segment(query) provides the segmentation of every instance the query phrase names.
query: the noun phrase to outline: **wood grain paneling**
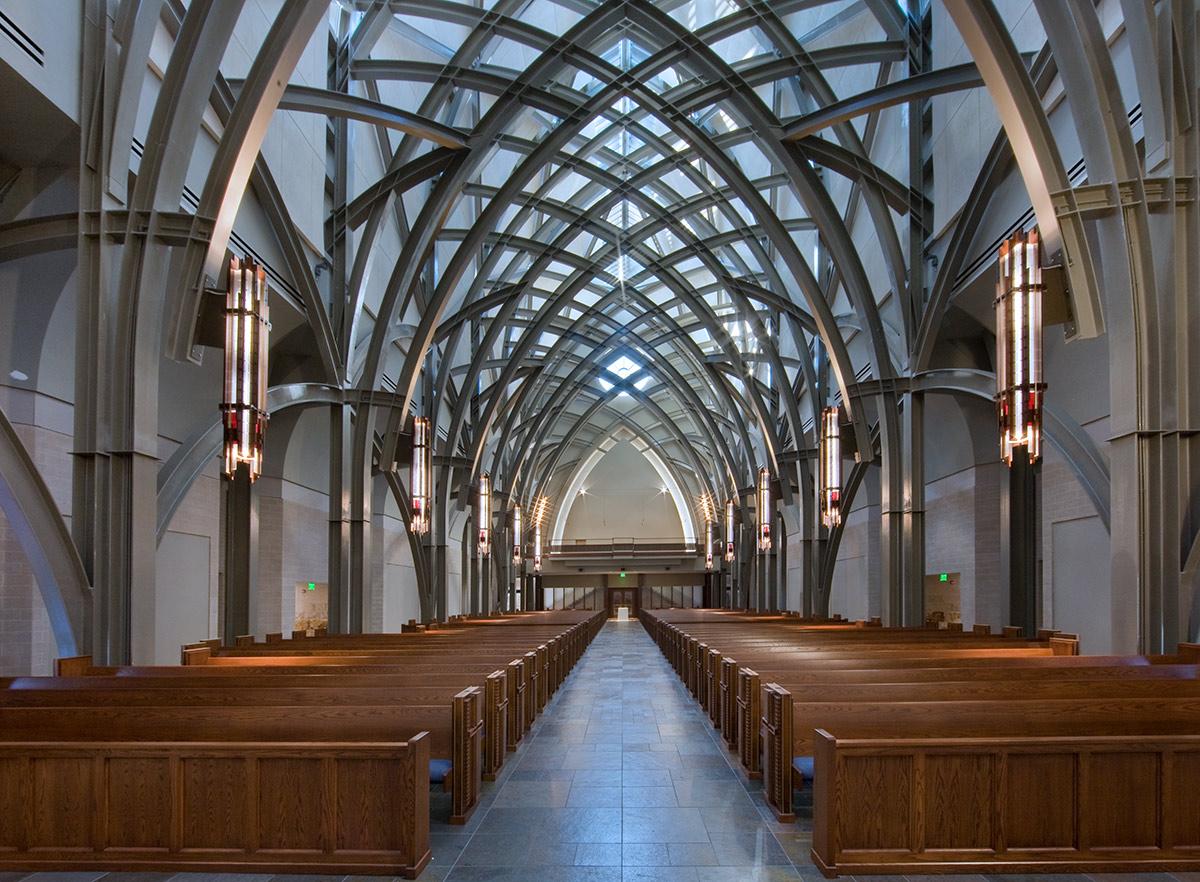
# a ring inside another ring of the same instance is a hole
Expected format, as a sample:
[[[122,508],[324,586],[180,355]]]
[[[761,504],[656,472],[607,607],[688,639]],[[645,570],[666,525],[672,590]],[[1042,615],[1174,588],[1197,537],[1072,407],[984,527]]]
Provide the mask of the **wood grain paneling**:
[[[322,758],[262,758],[258,764],[259,810],[259,832],[260,848],[265,850],[325,851],[328,846],[317,833],[326,828],[327,800],[325,790]]]
[[[1008,849],[1049,848],[1072,849],[1076,847],[1076,802],[1077,760],[1074,754],[1014,754],[1007,756],[1003,824],[1005,843]]]
[[[105,814],[107,846],[167,850],[170,846],[170,828],[172,816],[169,757],[110,758],[105,765],[106,775],[107,806]]]
[[[1167,801],[1164,820],[1166,825],[1168,841],[1176,847],[1200,849],[1200,761],[1200,751],[1175,751],[1171,755],[1168,789],[1169,797]]]
[[[337,811],[336,848],[340,850],[373,850],[398,848],[404,822],[403,807],[400,797],[402,790],[400,778],[402,774],[401,762],[397,760],[375,759],[352,760],[343,758],[337,765],[336,805]]]
[[[30,800],[30,760],[25,757],[7,758],[0,758],[0,852],[15,851],[24,847],[26,810]]]
[[[1089,848],[1154,847],[1158,845],[1158,814],[1161,801],[1159,756],[1154,753],[1116,753],[1105,752],[1089,754],[1086,758],[1088,767],[1083,804],[1082,833],[1084,844]]]
[[[911,850],[911,830],[912,758],[908,756],[847,756],[842,759],[844,785],[834,799],[842,850]]]
[[[992,849],[995,845],[994,814],[995,782],[995,759],[989,755],[961,754],[931,754],[925,758],[924,802],[926,849]]]
[[[183,832],[182,845],[184,849],[212,849],[249,848],[247,839],[247,814],[249,798],[246,777],[246,761],[240,758],[195,757],[183,759],[181,765],[183,800]]]
[[[46,848],[91,850],[94,844],[95,790],[94,764],[92,758],[66,757],[38,757],[33,759],[33,800],[29,847],[33,849]]]

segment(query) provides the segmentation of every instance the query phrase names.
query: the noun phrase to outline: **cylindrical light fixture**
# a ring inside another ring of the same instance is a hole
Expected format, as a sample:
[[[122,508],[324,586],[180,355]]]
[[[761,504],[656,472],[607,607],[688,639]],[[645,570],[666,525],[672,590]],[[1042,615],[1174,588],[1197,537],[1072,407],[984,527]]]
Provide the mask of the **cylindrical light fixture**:
[[[705,528],[704,532],[705,542],[705,570],[712,570],[714,566],[714,556],[713,552],[714,540],[713,528],[715,519],[715,508],[711,498],[707,493],[701,495],[700,500],[705,520]]]
[[[727,501],[725,512],[725,562],[732,563],[735,559],[735,539],[734,516],[734,501],[731,499]]]
[[[490,479],[489,473],[481,473],[479,480],[477,513],[478,529],[478,552],[480,556],[487,557],[490,553],[491,498]]]
[[[233,257],[230,262],[226,304],[225,373],[225,396],[222,406],[224,449],[224,473],[232,479],[240,463],[247,463],[250,482],[261,474],[265,428],[268,417],[266,400],[270,324],[264,270],[260,265]]]
[[[430,488],[431,482],[429,440],[429,420],[425,417],[415,417],[413,428],[413,446],[410,476],[411,514],[410,528],[414,534],[422,535],[428,532],[430,521]]]
[[[1040,261],[1040,244],[1036,231],[1025,233],[1019,231],[1000,245],[999,260],[999,278],[996,303],[997,327],[997,389],[996,398],[1002,458],[1011,467],[1015,447],[1025,446],[1030,464],[1036,462],[1040,455],[1043,393],[1046,387],[1042,375],[1042,285]]]
[[[841,523],[840,500],[841,474],[841,458],[840,435],[838,408],[831,406],[822,410],[819,440],[818,461],[818,482],[819,508],[823,524],[827,528],[833,528]]]
[[[534,522],[534,572],[541,572],[542,566],[542,527],[549,503],[547,496],[540,496],[536,502],[533,516]]]
[[[771,550],[771,528],[772,506],[770,487],[770,475],[767,468],[761,467],[758,473],[758,506],[759,528],[758,550],[764,553]]]
[[[520,566],[523,557],[522,552],[522,530],[521,509],[519,504],[514,506],[512,515],[513,535],[512,564],[516,566]]]

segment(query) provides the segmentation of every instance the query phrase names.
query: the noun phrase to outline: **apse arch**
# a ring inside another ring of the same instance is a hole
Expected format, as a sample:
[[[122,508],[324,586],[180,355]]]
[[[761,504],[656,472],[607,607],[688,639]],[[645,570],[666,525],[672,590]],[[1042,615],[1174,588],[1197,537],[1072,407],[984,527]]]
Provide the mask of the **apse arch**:
[[[629,441],[656,472],[674,503],[678,514],[685,543],[695,544],[697,532],[693,512],[688,497],[668,466],[647,442],[627,427],[621,427],[595,449],[579,466],[568,485],[564,496],[565,502],[555,511],[551,534],[553,544],[561,544],[572,507],[581,495],[581,490],[594,469],[608,452],[620,441]]]

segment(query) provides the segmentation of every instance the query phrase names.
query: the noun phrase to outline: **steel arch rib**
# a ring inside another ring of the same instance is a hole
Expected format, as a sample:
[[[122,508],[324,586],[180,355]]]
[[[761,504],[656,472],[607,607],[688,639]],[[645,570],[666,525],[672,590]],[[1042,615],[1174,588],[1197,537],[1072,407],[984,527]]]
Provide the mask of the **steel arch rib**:
[[[1049,258],[1061,249],[1070,280],[1069,286],[1076,329],[1082,337],[1097,337],[1105,328],[1095,267],[1071,186],[1043,107],[1006,28],[992,0],[943,0],[945,8],[963,37],[996,106],[1034,208]],[[1066,210],[1060,214],[1053,203],[1056,198],[1064,201]]]
[[[1063,457],[1092,502],[1106,529],[1110,528],[1111,514],[1110,490],[1111,486],[1108,464],[1100,450],[1078,423],[1047,401],[1044,409],[1045,421],[1044,428],[1047,440]],[[916,376],[913,381],[915,391],[963,394],[991,401],[995,393],[995,374],[988,372],[958,369],[928,370]]]
[[[50,492],[28,452],[4,412],[0,408],[0,507],[24,554],[45,605],[59,658],[90,654],[92,630],[92,589],[76,546]]]
[[[222,430],[220,416],[215,416],[209,423],[201,427],[184,442],[160,468],[157,481],[157,542],[161,541],[177,508],[205,467],[219,455],[222,442]],[[336,404],[345,400],[342,391],[336,387],[324,384],[296,384],[272,387],[267,393],[268,412],[273,414],[292,407],[303,407],[318,404]]]

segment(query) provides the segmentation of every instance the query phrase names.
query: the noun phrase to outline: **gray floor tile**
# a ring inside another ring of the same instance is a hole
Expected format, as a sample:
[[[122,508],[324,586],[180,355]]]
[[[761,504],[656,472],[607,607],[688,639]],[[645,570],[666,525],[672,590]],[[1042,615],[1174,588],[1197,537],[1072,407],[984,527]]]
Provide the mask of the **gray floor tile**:
[[[792,865],[787,856],[772,834],[762,829],[757,830],[720,833],[710,833],[710,840],[719,863],[724,866],[769,866]]]
[[[640,867],[624,866],[622,870],[622,882],[699,882],[700,878],[695,867],[687,866],[658,866]]]
[[[492,804],[497,807],[558,807],[565,806],[572,787],[571,781],[510,781],[497,794]]]
[[[576,866],[591,866],[620,867],[622,862],[622,845],[618,843],[579,843],[576,847],[575,858],[574,862]]]
[[[729,866],[707,868],[703,869],[703,882],[793,882],[809,878],[799,873],[795,868],[782,866],[775,867]],[[842,878],[848,882],[847,876]],[[817,882],[811,879],[807,882]]]
[[[540,836],[536,836],[525,862],[529,866],[573,866],[576,862],[576,856],[577,844],[567,842],[543,840]]]
[[[456,867],[479,866],[504,867],[524,864],[529,856],[534,840],[534,833],[530,831],[523,835],[510,833],[506,834],[476,833],[462,851],[455,865]]]
[[[680,805],[677,799],[675,788],[668,786],[637,786],[622,788],[621,804],[625,808],[658,807],[676,807]]]
[[[623,842],[705,842],[709,837],[697,808],[628,808],[623,810],[622,829]]]
[[[619,808],[622,804],[622,797],[623,789],[619,786],[596,786],[584,784],[574,784],[571,788],[569,797],[566,804],[571,807]]]
[[[622,847],[622,865],[642,867],[647,866],[670,866],[670,857],[667,843],[637,843],[623,842]]]
[[[668,843],[668,850],[672,866],[687,866],[706,867],[718,865],[719,861],[711,843]]]

